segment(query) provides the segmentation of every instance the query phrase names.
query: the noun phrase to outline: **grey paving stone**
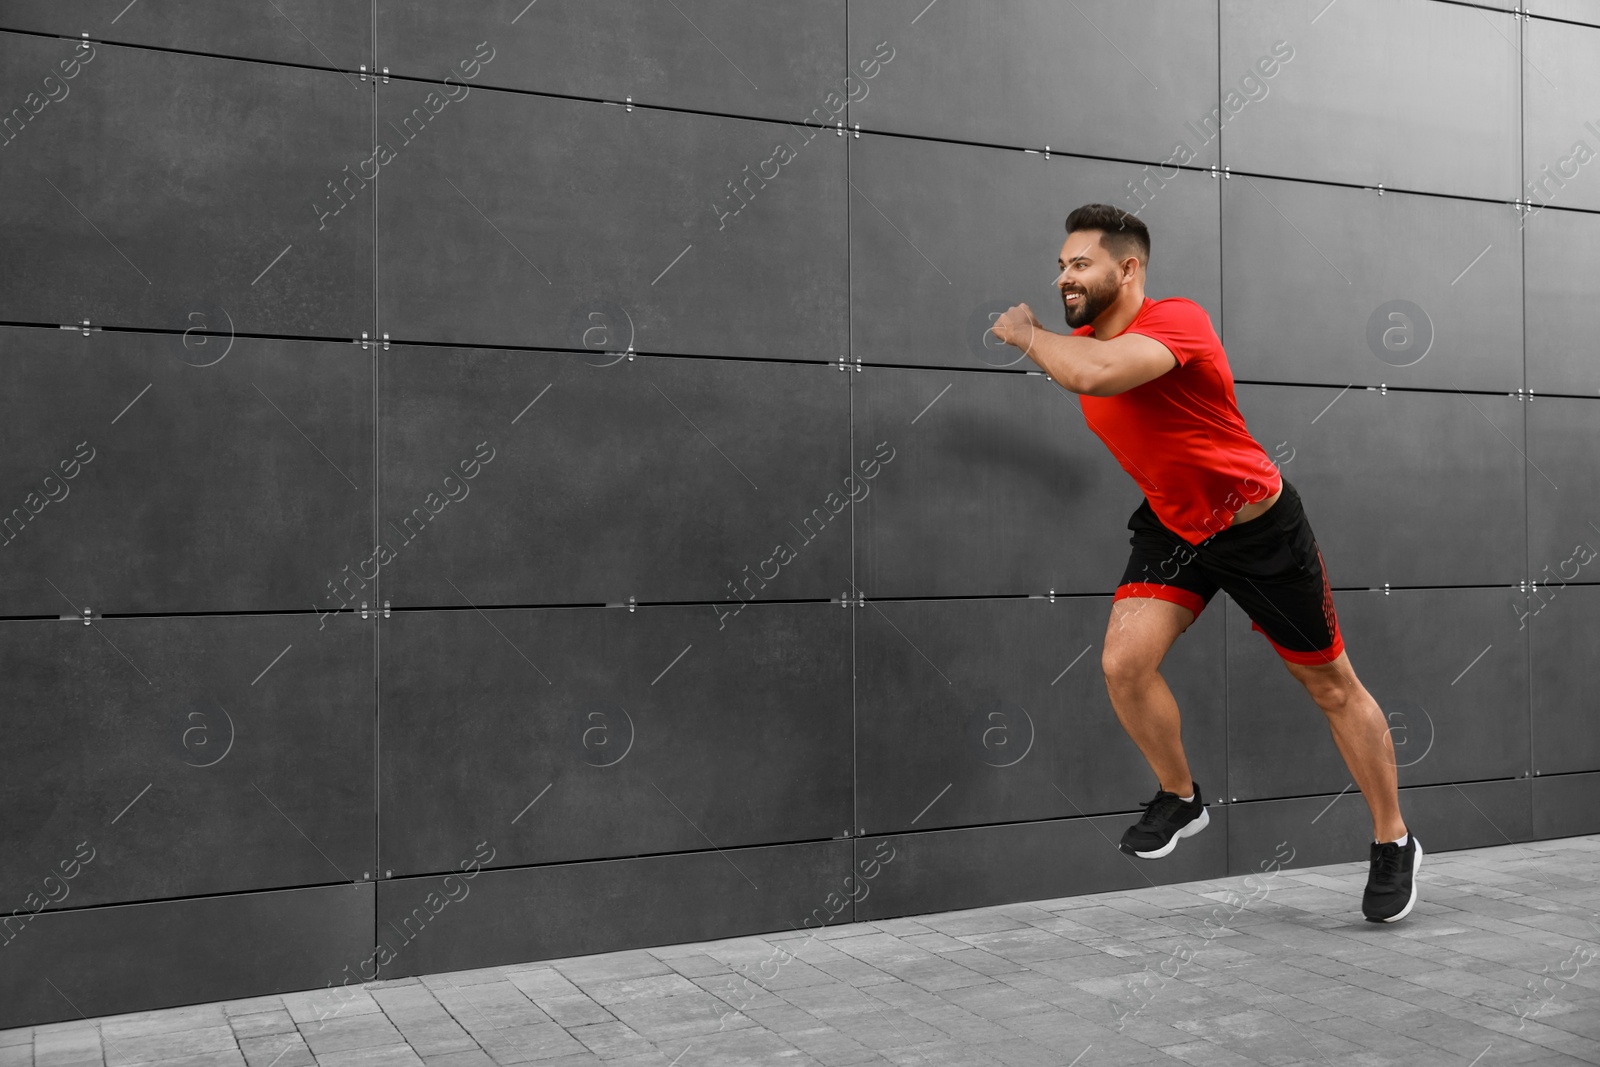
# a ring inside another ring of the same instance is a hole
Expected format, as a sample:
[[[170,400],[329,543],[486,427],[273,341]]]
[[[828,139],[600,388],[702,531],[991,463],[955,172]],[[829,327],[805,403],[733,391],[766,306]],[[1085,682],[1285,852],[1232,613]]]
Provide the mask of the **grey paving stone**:
[[[558,997],[581,993],[581,989],[564,974],[553,967],[541,965],[506,969],[505,979],[532,1001],[542,997]],[[665,968],[660,973],[669,973]]]
[[[297,1024],[314,1025],[380,1013],[382,1009],[369,993],[357,986],[336,987],[308,992],[284,994],[282,998],[284,1007]]]
[[[227,1018],[218,1004],[208,1004],[108,1017],[100,1020],[98,1028],[107,1044],[121,1044],[127,1039],[151,1035],[172,1033],[227,1025]],[[40,1035],[51,1031],[40,1027]]]
[[[535,1003],[552,1021],[568,1027],[612,1020],[615,1016],[581,992],[569,995],[538,998]]]
[[[693,951],[670,957],[662,957],[664,962],[675,972],[689,978],[701,977],[728,972],[730,968],[723,962],[698,951]]]
[[[238,1045],[248,1067],[308,1067],[315,1064],[315,1059],[299,1033],[264,1035],[257,1037],[240,1039]]]
[[[477,1035],[480,1044],[495,1062],[503,1065],[546,1060],[562,1055],[585,1054],[589,1051],[562,1027],[553,1023],[537,1023],[484,1032]]]
[[[396,1045],[374,1046],[318,1055],[318,1067],[421,1067],[422,1061],[413,1048],[407,1044],[402,1043]]]
[[[418,1054],[425,1058],[479,1048],[478,1042],[451,1017],[446,1014],[442,1018],[425,1021],[410,1020],[406,1021],[391,1019],[403,1038]]]
[[[477,1048],[467,1051],[434,1056],[423,1056],[424,1067],[494,1067],[494,1060],[486,1053]]]
[[[161,1060],[163,1067],[247,1067],[242,1053],[236,1048],[218,1050],[170,1059]]]
[[[286,1010],[281,1007],[277,1009],[248,1014],[233,1015],[228,1019],[236,1038],[256,1037],[266,1034],[289,1033],[297,1030],[297,1025]]]
[[[864,986],[896,979],[893,975],[872,964],[846,957],[840,960],[831,960],[814,965],[818,971],[838,980],[854,986]]]
[[[103,1060],[103,1041],[101,1033],[91,1025],[71,1029],[47,1031],[36,1034],[28,1055],[38,1061],[57,1066],[85,1062],[99,1062]]]
[[[229,1016],[255,1014],[283,1009],[282,997],[276,994],[252,998],[225,1002],[220,1005],[225,1015]]]
[[[654,1050],[653,1044],[621,1022],[604,1022],[567,1029],[568,1034],[579,1041],[590,1051],[604,1059],[610,1060],[632,1055],[642,1055]]]
[[[670,971],[668,973],[643,977],[617,979],[590,983],[584,987],[585,993],[598,1004],[607,1005],[624,1001],[655,998],[698,991],[699,987],[680,974]]]
[[[625,978],[636,978],[673,973],[670,967],[646,951],[638,950],[549,961],[549,965],[558,971],[571,982],[581,988],[588,984]]]
[[[434,987],[433,992],[438,1001],[467,1031],[475,1034],[484,1030],[549,1023],[549,1017],[510,982],[502,981],[463,986]]]
[[[124,1067],[128,1065],[164,1061],[237,1047],[230,1026],[224,1024],[194,1029],[153,1033],[122,1037],[106,1045],[105,1060],[108,1067]]]
[[[380,1012],[301,1025],[301,1033],[307,1045],[319,1060],[327,1054],[355,1049],[403,1044],[403,1037],[386,1016]]]

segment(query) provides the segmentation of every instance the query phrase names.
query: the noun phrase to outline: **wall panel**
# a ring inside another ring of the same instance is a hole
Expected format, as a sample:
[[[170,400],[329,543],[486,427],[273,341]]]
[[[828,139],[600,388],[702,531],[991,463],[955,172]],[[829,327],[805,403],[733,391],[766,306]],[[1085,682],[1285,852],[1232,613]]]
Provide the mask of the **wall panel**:
[[[381,971],[388,978],[794,929],[852,891],[852,843],[840,840],[639,857],[476,872],[471,882],[450,883],[444,877],[398,878],[378,884],[378,941],[393,957]],[[692,1006],[716,1020],[729,1004],[706,994]]]
[[[471,72],[475,55],[493,54],[477,80],[492,86],[682,108],[831,124],[847,92],[858,96],[863,90],[844,82],[845,0],[813,0],[801,5],[752,5],[735,0],[674,0],[673,4],[639,3],[634,0],[592,0],[579,4],[457,4],[446,7],[412,0],[376,0],[379,63],[395,75],[434,79]],[[855,63],[874,57],[870,46],[849,65],[859,78]]]
[[[126,0],[82,0],[69,6],[46,0],[9,0],[0,12],[0,28],[75,37],[87,33],[93,40],[211,54],[357,72],[362,64],[371,64],[372,0],[274,0],[268,5],[231,5],[202,0],[162,0],[158,3],[129,4]]]
[[[1523,76],[1527,97],[1524,137],[1524,198],[1536,204],[1600,210],[1600,106],[1600,29],[1530,18],[1524,24],[1526,70]],[[1600,22],[1600,8],[1590,4],[1588,22]]]
[[[1522,255],[1518,216],[1504,205],[1335,187],[1238,175],[1223,182],[1223,255],[1229,314],[1225,340],[1236,377],[1301,382],[1513,391],[1523,386],[1521,281]]]
[[[1139,820],[1139,811],[1085,818],[1058,819],[864,839],[856,845],[863,852],[877,848],[876,841],[887,841],[896,856],[878,878],[872,894],[857,907],[858,918],[867,920],[1129,889],[1222,877],[1226,869],[1231,806],[1211,806],[1213,825],[1185,842],[1161,862],[1142,861],[1121,852],[1116,844],[1125,829]]]
[[[1333,587],[1380,587],[1384,585],[1510,585],[1522,579],[1524,481],[1538,476],[1527,471],[1522,453],[1524,404],[1509,396],[1436,391],[1388,391],[1358,387],[1346,390],[1242,384],[1235,392],[1250,430],[1301,493]]]
[[[343,968],[370,955],[375,914],[373,885],[356,884],[167,901],[41,914],[5,949],[0,975],[0,1029],[322,987],[346,979]],[[114,1057],[116,1038],[104,1035]],[[215,1025],[226,1025],[219,1008]]]
[[[1221,0],[1221,71],[1245,70],[1282,40],[1294,54],[1271,84],[1271,94],[1253,102],[1242,94],[1221,133],[1222,161],[1234,171],[1505,200],[1516,198],[1520,185],[1517,155],[1521,81],[1517,22],[1512,15],[1430,0],[1347,0],[1331,5],[1324,0]]]
[[[851,104],[849,121],[873,129],[974,142],[1038,148],[1159,163],[1171,159],[1207,167],[1216,162],[1215,140],[1189,130],[1187,123],[1201,124],[1218,102],[1215,4],[1209,0],[1084,0],[1066,7],[1043,0],[993,0],[983,5],[959,4],[928,5],[925,0],[856,0],[850,4],[850,56],[866,55],[879,40],[891,42],[896,58],[866,96]],[[1189,150],[1173,156],[1179,143]]]
[[[1537,591],[1525,596],[1512,590],[1516,613],[1527,629],[1532,665],[1532,768],[1542,775],[1600,769],[1600,730],[1596,729],[1595,693],[1600,691],[1600,667],[1594,655],[1596,635],[1600,633],[1600,587],[1591,584],[1546,588],[1542,582]],[[1600,538],[1590,536],[1589,544],[1600,545]],[[1573,833],[1592,833],[1600,830],[1578,830]]]
[[[1600,447],[1600,403],[1587,398],[1565,397],[1538,397],[1526,405],[1528,460],[1526,510],[1528,533],[1527,578],[1543,586],[1573,582],[1592,583],[1600,580],[1600,507],[1595,506],[1600,490],[1600,472],[1593,461]]]
[[[373,464],[372,353],[354,345],[221,336],[0,329],[0,413],[12,443],[0,457],[0,483],[7,495],[0,516],[0,548],[10,561],[0,572],[0,611],[13,615],[244,610],[297,610],[334,607],[328,584],[371,553]]]
[[[627,600],[837,599],[849,586],[851,497],[864,499],[894,472],[876,467],[871,444],[858,445],[854,482],[848,436],[851,375],[834,367],[737,361],[506,352],[400,346],[382,354],[383,492],[380,532],[392,555],[384,566],[385,595],[400,605],[616,603]]]
[[[1332,863],[1367,863],[1373,830],[1370,814],[1359,792],[1352,790],[1342,796],[1332,794],[1229,806],[1229,875],[1258,874],[1262,862],[1273,858],[1281,844],[1295,849],[1293,867],[1302,868]],[[1401,812],[1408,829],[1416,832],[1426,854],[1530,840],[1532,832],[1529,779],[1406,788],[1400,794]],[[1358,915],[1365,875],[1351,877],[1350,917]]]
[[[0,226],[8,235],[10,251],[0,272],[0,319],[45,324],[79,323],[161,329],[356,338],[371,325],[372,259],[371,192],[357,172],[371,152],[371,84],[341,73],[96,44],[61,98],[28,117],[31,107],[10,113],[0,154]],[[0,33],[0,99],[21,102],[75,52],[66,41]]]
[[[44,895],[62,908],[364,879],[376,868],[373,836],[375,713],[371,688],[375,624],[350,614],[322,619],[309,614],[113,619],[0,622],[0,671],[8,680],[16,715],[7,717],[8,742],[0,756],[0,805],[7,813],[0,849],[0,898],[20,903],[75,856],[82,841],[93,856],[64,884],[45,886]]]
[[[1142,175],[1138,167],[1092,160],[1041,156],[905,138],[866,136],[849,140],[852,192],[850,204],[852,356],[867,362],[977,368],[1035,369],[1036,365],[1018,349],[1000,343],[987,332],[994,316],[1016,303],[1028,303],[1048,329],[1066,331],[1060,295],[1054,284],[1067,214],[1083,203],[1108,202],[1139,213],[1153,234],[1148,294],[1153,297],[1184,296],[1204,306],[1220,330],[1222,323],[1217,179],[1191,172]]]
[[[490,840],[500,866],[837,838],[847,835],[852,816],[849,612],[838,604],[751,605],[721,618],[713,606],[507,611],[400,612],[385,621],[381,670],[382,868],[403,875],[455,870],[479,840]]]
[[[378,137],[387,150],[379,208],[380,316],[396,340],[580,348],[595,310],[610,308],[638,350],[837,361],[847,342],[845,143],[842,137],[792,125],[554,99],[481,89],[452,103],[426,83],[395,81],[378,86]]]
[[[1100,662],[1111,605],[1109,596],[1044,599],[872,602],[857,614],[856,787],[859,833],[876,834],[1061,818],[1132,808],[1151,798],[1159,785],[1109,703]],[[1169,651],[1162,668],[1183,713],[1189,759],[1208,801],[1226,788],[1221,611],[1205,611]]]
[[[1335,593],[1335,607],[1351,666],[1387,718],[1400,786],[1521,777],[1529,770],[1528,692],[1529,674],[1527,639],[1510,607],[1518,597],[1515,587],[1497,589],[1346,590]],[[1229,795],[1242,801],[1340,791],[1352,783],[1322,711],[1288,671],[1265,638],[1254,632],[1244,611],[1230,601],[1227,608],[1227,677],[1250,682],[1229,687],[1227,716]]]
[[[1600,774],[1588,773],[1535,778],[1532,783],[1533,838],[1538,839],[1600,833],[1600,817],[1588,800],[1600,784]]]
[[[1600,348],[1590,324],[1590,313],[1600,300],[1600,214],[1538,210],[1524,219],[1524,240],[1527,252],[1525,278],[1527,387],[1537,393],[1564,393],[1592,397],[1600,396],[1600,374],[1596,368]]]

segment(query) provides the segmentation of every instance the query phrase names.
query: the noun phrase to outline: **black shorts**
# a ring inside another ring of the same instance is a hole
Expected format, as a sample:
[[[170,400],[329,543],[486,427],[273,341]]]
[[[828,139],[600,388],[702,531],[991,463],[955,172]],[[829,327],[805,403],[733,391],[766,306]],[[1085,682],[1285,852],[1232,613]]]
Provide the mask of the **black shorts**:
[[[1281,497],[1262,515],[1219,531],[1194,546],[1160,522],[1146,498],[1130,518],[1132,554],[1113,598],[1152,597],[1188,607],[1197,617],[1220,587],[1252,618],[1252,629],[1263,633],[1283,660],[1313,666],[1333,661],[1344,650],[1323,561],[1296,489],[1284,478]]]

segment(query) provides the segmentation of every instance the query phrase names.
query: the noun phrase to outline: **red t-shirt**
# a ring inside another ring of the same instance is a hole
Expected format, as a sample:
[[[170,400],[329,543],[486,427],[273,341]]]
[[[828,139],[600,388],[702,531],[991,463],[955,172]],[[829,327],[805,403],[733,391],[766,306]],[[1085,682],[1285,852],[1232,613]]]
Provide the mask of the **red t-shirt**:
[[[1173,370],[1123,393],[1102,397],[1078,394],[1085,421],[1140,487],[1160,521],[1191,544],[1197,544],[1231,524],[1233,513],[1280,490],[1282,475],[1248,431],[1235,399],[1231,370],[1222,345],[1204,308],[1184,298],[1169,298],[1157,301],[1147,298],[1126,331],[1148,336],[1164,344],[1179,362]],[[1073,330],[1075,337],[1092,334],[1092,325]]]

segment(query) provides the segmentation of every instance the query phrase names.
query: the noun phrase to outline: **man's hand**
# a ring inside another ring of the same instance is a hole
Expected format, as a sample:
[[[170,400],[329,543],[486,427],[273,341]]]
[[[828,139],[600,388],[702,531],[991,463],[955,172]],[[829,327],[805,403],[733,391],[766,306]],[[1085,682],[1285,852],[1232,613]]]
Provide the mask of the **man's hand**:
[[[1042,325],[1026,303],[1013,306],[997,318],[991,328],[991,332],[1004,343],[1015,346],[1027,354],[1037,333],[1043,330]]]

